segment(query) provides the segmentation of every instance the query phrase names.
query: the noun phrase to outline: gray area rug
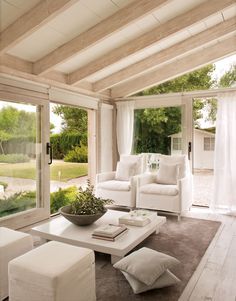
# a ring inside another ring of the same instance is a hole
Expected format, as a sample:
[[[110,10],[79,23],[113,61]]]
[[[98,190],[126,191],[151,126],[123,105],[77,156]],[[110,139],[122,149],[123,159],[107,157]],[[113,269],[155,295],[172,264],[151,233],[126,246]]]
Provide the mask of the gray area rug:
[[[171,271],[181,280],[181,283],[175,286],[154,290],[137,295],[134,294],[125,278],[120,271],[114,269],[110,261],[110,256],[105,254],[96,253],[96,285],[97,301],[171,301],[177,301],[181,295],[190,278],[196,269],[201,259],[217,231],[221,223],[220,222],[188,218],[183,218],[178,223],[176,217],[168,216],[167,218],[167,222],[162,228],[158,235],[153,234],[137,247],[136,249],[140,248],[144,246],[175,257],[180,260],[181,265]]]

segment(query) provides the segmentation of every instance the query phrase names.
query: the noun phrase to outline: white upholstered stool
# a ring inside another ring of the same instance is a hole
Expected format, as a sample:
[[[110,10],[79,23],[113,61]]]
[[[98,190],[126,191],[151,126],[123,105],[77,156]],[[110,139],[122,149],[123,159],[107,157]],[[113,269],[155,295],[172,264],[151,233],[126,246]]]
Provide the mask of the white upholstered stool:
[[[59,242],[51,241],[13,260],[9,264],[9,297],[11,301],[86,301],[92,301],[96,300],[95,287],[95,273],[94,252],[88,249],[77,247]]]
[[[31,235],[16,231],[4,227],[0,227],[0,300],[2,300],[8,296],[8,263],[13,259],[25,253],[33,248],[33,241]]]

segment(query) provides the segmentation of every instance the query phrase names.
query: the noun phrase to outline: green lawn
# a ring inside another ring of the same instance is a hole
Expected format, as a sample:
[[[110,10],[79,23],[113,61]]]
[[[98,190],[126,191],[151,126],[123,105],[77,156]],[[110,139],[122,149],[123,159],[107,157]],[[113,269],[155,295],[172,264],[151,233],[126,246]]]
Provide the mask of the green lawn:
[[[87,175],[88,171],[88,163],[72,163],[60,161],[54,161],[50,168],[51,180],[63,181],[65,182],[71,179]],[[36,179],[35,172],[35,162],[27,162],[29,163],[24,163],[8,164],[8,163],[0,165],[0,176],[1,176],[30,179]]]

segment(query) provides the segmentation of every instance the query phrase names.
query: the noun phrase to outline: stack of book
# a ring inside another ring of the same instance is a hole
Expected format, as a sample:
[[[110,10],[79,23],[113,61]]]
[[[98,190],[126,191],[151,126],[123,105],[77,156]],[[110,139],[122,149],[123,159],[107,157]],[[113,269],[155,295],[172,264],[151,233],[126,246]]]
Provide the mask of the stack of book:
[[[128,229],[125,225],[121,225],[105,224],[107,225],[103,225],[94,230],[93,234],[92,232],[92,237],[98,239],[106,240],[111,241],[115,241],[128,231]]]
[[[129,225],[141,227],[146,225],[150,223],[152,221],[157,218],[157,213],[152,211],[146,210],[133,210],[135,211],[131,211],[123,216],[119,218],[119,223]]]

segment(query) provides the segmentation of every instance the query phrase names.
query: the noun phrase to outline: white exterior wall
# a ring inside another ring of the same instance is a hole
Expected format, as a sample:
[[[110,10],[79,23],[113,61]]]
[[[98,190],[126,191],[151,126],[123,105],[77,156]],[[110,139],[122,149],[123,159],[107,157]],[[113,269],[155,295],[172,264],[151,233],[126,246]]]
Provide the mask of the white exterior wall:
[[[102,104],[100,110],[100,163],[100,168],[99,172],[103,172],[112,171],[113,169],[113,106],[105,104]]]
[[[194,131],[194,168],[199,169],[213,169],[214,167],[214,151],[204,151],[204,137],[212,137],[212,135],[207,135],[207,133],[201,133],[197,131]]]
[[[194,168],[199,169],[213,169],[214,167],[214,151],[204,151],[204,137],[213,137],[213,135],[212,134],[205,131],[194,130],[193,140]],[[171,154],[174,155],[178,155],[182,153],[182,151],[180,150],[173,150],[173,138],[180,138],[182,133],[179,133],[171,135]]]

